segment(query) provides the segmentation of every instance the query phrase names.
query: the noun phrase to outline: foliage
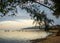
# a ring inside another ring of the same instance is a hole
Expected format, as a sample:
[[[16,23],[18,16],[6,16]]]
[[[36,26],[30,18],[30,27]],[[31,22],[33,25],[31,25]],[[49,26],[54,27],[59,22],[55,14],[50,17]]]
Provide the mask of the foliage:
[[[60,0],[44,0],[44,3],[42,4],[42,3],[40,3],[40,0],[38,1],[37,0],[0,0],[0,12],[3,13],[3,16],[2,15],[0,15],[2,17],[5,16],[9,11],[12,11],[13,13],[12,15],[14,16],[15,14],[14,12],[16,12],[17,13],[17,10],[16,7],[18,5],[20,6],[21,9],[25,9],[27,12],[30,13],[30,16],[34,19],[34,21],[37,21],[39,25],[42,23],[42,20],[45,23],[45,28],[47,28],[49,24],[49,23],[53,22],[53,20],[47,18],[47,16],[46,16],[45,12],[43,11],[42,12],[39,9],[40,6],[43,6],[53,11],[53,15],[55,15],[56,17],[59,17],[60,14],[60,9],[59,8],[60,8]],[[51,1],[52,2],[52,4],[49,1]],[[37,5],[34,5],[37,4]],[[36,3],[34,4],[34,3]],[[29,5],[28,4],[29,4]],[[37,5],[38,5],[38,6]],[[37,6],[37,7],[36,6]]]
[[[53,9],[55,9],[54,13],[53,14],[58,18],[60,15],[60,0],[52,0],[54,3]]]
[[[47,1],[49,0],[44,0],[44,3],[44,4],[41,4],[40,2],[37,2],[37,0],[0,0],[0,12],[4,13],[3,14],[3,15],[7,15],[5,14],[12,10],[16,10],[16,6],[19,5],[20,5],[21,8],[21,4],[22,5],[27,2],[28,5],[28,1],[32,2],[33,3],[34,2],[39,4],[50,9],[54,11],[53,9],[45,5],[43,5],[46,4],[51,4]],[[58,7],[55,8],[60,9]],[[54,1],[53,1],[53,2],[57,3]],[[58,4],[57,6],[59,6]],[[10,7],[9,8],[9,6],[10,6]],[[7,9],[7,7],[8,7],[8,8]],[[59,10],[58,9],[58,11],[59,11]],[[56,11],[55,10],[55,12],[56,12]]]

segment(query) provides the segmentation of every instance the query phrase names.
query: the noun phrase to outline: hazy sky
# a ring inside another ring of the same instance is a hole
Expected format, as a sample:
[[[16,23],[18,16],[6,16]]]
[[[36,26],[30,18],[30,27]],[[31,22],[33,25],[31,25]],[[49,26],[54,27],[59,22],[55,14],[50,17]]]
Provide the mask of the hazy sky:
[[[17,7],[18,13],[15,14],[18,15],[13,17],[11,16],[7,16],[7,15],[1,18],[0,16],[0,22],[7,21],[11,21],[11,20],[15,21],[19,20],[23,19],[21,20],[26,20],[27,18],[27,21],[32,19],[31,18],[29,15],[29,13],[27,13],[27,11],[20,9],[18,5]],[[39,8],[39,9],[43,11],[43,9],[46,13],[48,18],[53,19],[55,23],[53,24],[60,24],[60,18],[56,19],[58,18],[54,18],[56,17],[52,15],[51,10],[49,10],[49,9],[42,6]],[[9,12],[8,15],[12,13],[10,12]],[[1,12],[0,14],[1,16]]]

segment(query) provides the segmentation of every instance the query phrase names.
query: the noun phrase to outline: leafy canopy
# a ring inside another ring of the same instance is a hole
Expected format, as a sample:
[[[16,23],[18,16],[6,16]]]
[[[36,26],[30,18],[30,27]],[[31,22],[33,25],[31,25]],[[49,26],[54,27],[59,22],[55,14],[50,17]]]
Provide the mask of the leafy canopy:
[[[20,5],[21,8],[21,5],[24,6],[23,4],[27,3],[28,5],[29,1],[32,3],[34,2],[37,3],[43,6],[46,7],[54,12],[52,13],[57,17],[60,15],[60,9],[59,8],[60,8],[60,0],[44,0],[44,4],[40,3],[41,0],[0,0],[0,12],[3,13],[3,16],[5,16],[7,12],[8,13],[9,11],[11,11],[11,10],[15,10],[15,12],[18,12],[16,11],[16,7],[17,5]],[[52,4],[48,2],[51,1],[52,2]],[[49,6],[46,6],[46,5],[49,5]],[[49,7],[50,6],[50,7]],[[23,7],[22,7],[23,8]],[[14,15],[14,14],[13,14]]]
[[[17,12],[16,6],[18,6],[22,9],[25,9],[29,14],[30,12],[30,16],[36,21],[39,22],[39,26],[41,22],[44,21],[46,25],[50,23],[52,20],[47,18],[47,17],[44,11],[41,12],[39,9],[40,6],[43,6],[51,10],[52,12],[53,10],[53,15],[56,15],[54,16],[59,17],[60,13],[60,8],[59,10],[60,6],[60,0],[44,0],[42,3],[41,0],[0,0],[0,12],[4,14],[2,15],[0,15],[2,17],[6,15],[9,11],[12,11],[14,13],[10,15],[13,15],[14,17],[15,13],[14,12],[18,13]]]

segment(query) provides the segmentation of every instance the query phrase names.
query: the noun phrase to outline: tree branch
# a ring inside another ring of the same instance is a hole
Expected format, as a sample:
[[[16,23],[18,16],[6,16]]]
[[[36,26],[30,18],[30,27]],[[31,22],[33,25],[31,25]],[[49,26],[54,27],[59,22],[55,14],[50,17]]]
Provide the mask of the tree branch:
[[[35,1],[35,3],[37,3],[53,11],[54,12],[56,11],[51,8],[45,5]]]

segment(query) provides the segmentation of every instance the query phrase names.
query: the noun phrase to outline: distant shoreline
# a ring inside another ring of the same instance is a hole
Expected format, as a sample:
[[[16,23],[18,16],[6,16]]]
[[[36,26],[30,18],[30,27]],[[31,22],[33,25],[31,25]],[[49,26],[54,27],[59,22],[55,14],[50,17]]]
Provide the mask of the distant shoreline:
[[[35,29],[25,29],[27,30],[23,29],[21,30],[0,30],[0,31],[7,32],[41,32],[43,30]]]

